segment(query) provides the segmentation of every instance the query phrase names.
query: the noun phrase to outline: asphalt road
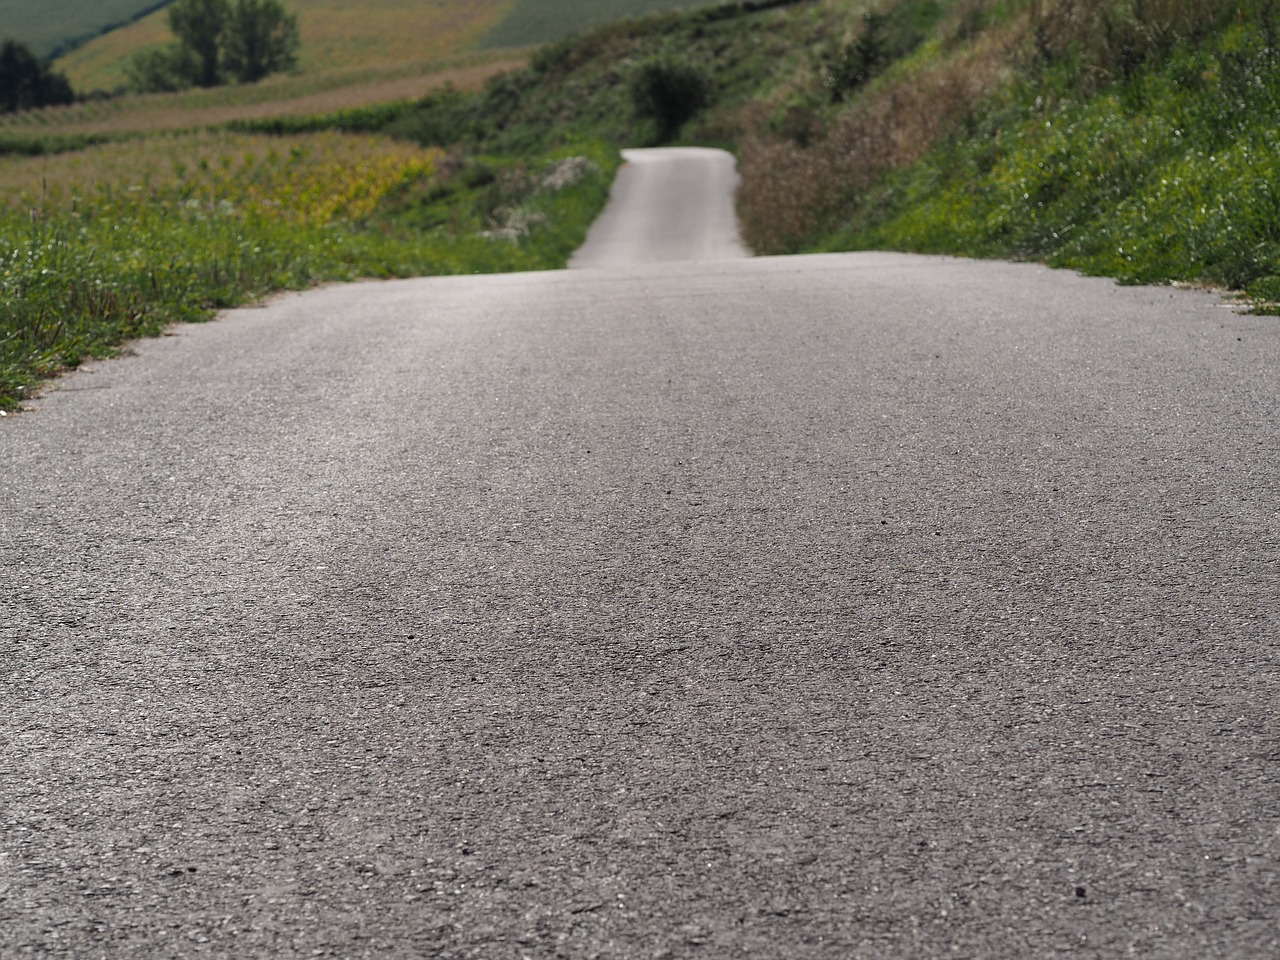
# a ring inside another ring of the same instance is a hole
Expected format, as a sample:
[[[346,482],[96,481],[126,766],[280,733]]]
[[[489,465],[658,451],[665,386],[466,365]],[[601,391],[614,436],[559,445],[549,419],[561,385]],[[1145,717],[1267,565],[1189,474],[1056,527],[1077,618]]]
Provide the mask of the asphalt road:
[[[740,239],[733,199],[739,181],[733,156],[723,151],[703,148],[653,148],[622,151],[627,162],[619,171],[608,206],[592,228],[585,244],[572,256],[570,268],[626,268],[643,263],[731,259],[750,255]]]
[[[1280,956],[1280,719],[1276,624],[1280,605],[1280,321],[1236,314],[1209,293],[1129,287],[1031,266],[880,254],[730,260],[716,243],[711,260],[329,287],[183,329],[65,379],[26,413],[0,421],[0,957],[685,958],[1267,958]]]

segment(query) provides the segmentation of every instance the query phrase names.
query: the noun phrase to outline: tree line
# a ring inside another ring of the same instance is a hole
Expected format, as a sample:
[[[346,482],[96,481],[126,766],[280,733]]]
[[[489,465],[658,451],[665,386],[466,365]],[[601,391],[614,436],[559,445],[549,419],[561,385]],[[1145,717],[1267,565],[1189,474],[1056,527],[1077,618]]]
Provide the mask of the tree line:
[[[133,87],[146,92],[184,89],[192,86],[211,87],[230,82],[253,83],[272,73],[296,67],[300,38],[296,15],[288,13],[277,0],[179,0],[168,7],[168,23],[177,41],[166,48],[147,50],[135,55],[128,72]]]
[[[62,74],[54,71],[37,57],[24,45],[12,39],[0,42],[0,114],[74,102],[74,93],[68,79]]]

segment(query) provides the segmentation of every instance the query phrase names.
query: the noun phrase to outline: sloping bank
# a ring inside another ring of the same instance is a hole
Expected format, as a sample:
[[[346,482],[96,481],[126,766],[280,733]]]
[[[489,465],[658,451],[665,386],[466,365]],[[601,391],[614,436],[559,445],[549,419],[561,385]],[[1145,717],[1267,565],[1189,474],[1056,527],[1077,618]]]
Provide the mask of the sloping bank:
[[[1280,21],[1275,2],[1140,3],[1111,0],[1079,0],[1033,5],[969,4],[971,36],[937,34],[909,56],[884,68],[809,144],[763,134],[744,144],[742,213],[749,241],[762,253],[880,248],[1036,260],[1131,282],[1198,281],[1246,291],[1271,313],[1280,297]]]

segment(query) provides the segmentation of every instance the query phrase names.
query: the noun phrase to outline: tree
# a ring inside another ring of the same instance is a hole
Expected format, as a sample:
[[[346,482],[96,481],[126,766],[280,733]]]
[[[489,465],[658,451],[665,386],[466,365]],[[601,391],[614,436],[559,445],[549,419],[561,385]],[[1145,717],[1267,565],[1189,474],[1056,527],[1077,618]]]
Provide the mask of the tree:
[[[686,122],[706,105],[710,92],[710,84],[699,70],[690,65],[657,59],[643,65],[633,79],[631,87],[632,101],[638,116],[655,121],[659,143],[674,139]]]
[[[216,86],[223,81],[220,66],[221,44],[232,11],[227,0],[178,0],[168,8],[169,25],[180,46],[186,49],[195,60],[195,82],[202,87]]]
[[[236,0],[230,11],[223,37],[223,63],[227,71],[241,82],[253,83],[272,73],[293,68],[296,64],[300,38],[296,15],[288,14],[277,0]]]
[[[181,89],[194,84],[204,87],[217,86],[229,78],[242,82],[256,82],[271,73],[296,66],[300,38],[297,17],[286,12],[279,0],[178,0],[168,8],[169,25],[178,42],[168,49],[144,51],[135,56],[129,72],[133,85],[142,90],[156,91]]]
[[[164,92],[186,89],[195,84],[199,67],[190,50],[178,43],[164,48],[153,48],[137,52],[126,69],[126,73],[132,87],[143,92]]]
[[[6,40],[0,46],[0,112],[9,112],[74,102],[74,93],[66,77],[49,69],[24,45],[12,40]]]

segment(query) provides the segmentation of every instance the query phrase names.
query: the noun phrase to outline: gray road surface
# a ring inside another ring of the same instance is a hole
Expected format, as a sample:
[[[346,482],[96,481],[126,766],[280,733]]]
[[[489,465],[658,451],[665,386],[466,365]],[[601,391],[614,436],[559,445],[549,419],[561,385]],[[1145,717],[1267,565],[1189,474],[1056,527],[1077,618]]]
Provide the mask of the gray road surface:
[[[723,151],[704,148],[653,148],[622,151],[627,162],[618,173],[609,205],[591,229],[586,242],[571,259],[570,268],[625,268],[644,263],[732,259],[750,255],[740,239],[733,198],[738,182],[734,157]]]
[[[1275,319],[1239,316],[1208,294],[1115,285],[1034,266],[870,254],[682,263],[328,287],[137,345],[136,355],[69,376],[30,412],[0,422],[0,957],[683,958],[1268,958],[1280,955],[1280,717],[1277,676],[1280,330]]]

